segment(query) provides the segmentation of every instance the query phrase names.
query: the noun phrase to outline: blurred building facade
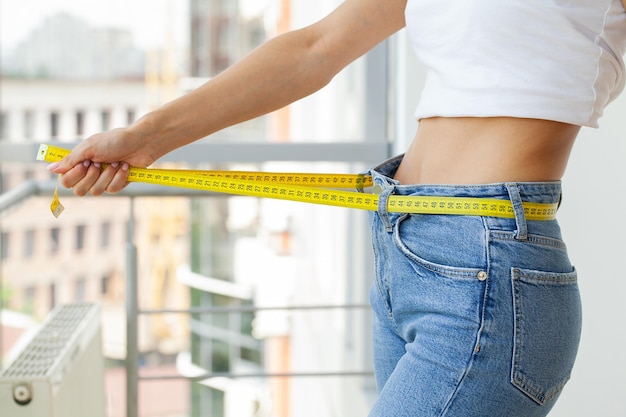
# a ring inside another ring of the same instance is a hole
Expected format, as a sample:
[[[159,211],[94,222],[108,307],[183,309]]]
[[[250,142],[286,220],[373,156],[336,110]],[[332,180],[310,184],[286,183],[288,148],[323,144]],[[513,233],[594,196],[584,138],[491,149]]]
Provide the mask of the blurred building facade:
[[[127,79],[142,80],[144,76],[145,54],[134,46],[130,30],[114,28],[95,28],[69,13],[60,13],[48,17],[24,40],[10,53],[6,56],[2,65],[5,76],[24,78],[74,80],[100,80]]]
[[[104,307],[105,353],[111,359],[121,359],[125,356],[124,333],[124,295],[126,268],[125,248],[128,238],[129,200],[122,198],[64,198],[65,212],[58,220],[51,216],[49,209],[50,197],[36,197],[2,215],[2,269],[6,307],[32,314],[40,320],[58,303],[89,301],[101,301]],[[47,143],[69,148],[79,139],[94,133],[131,123],[147,110],[147,89],[144,81],[83,81],[3,79],[0,101],[3,123],[2,141],[14,143]],[[144,216],[138,219],[135,240],[142,244],[142,300],[148,308],[187,305],[188,296],[182,285],[179,291],[171,287],[176,281],[174,270],[188,259],[187,225],[188,201],[169,199],[165,202],[143,199],[136,203]],[[1,167],[3,193],[12,190],[27,180],[54,181],[42,163],[34,161],[29,164],[4,162]],[[167,334],[157,322],[163,319],[156,316],[145,323],[141,340],[144,352],[159,352],[160,340]],[[183,347],[187,337],[185,332],[178,334],[178,345],[160,353],[173,354],[172,349]],[[173,334],[187,327],[172,323]]]
[[[3,353],[10,353],[8,342],[15,342],[8,320],[16,316],[14,310],[41,321],[56,304],[86,301],[102,304],[103,326],[103,352],[110,366],[107,375],[108,416],[121,417],[124,410],[124,394],[116,376],[126,355],[126,336],[125,291],[127,271],[126,247],[130,237],[139,246],[139,287],[142,309],[185,308],[189,303],[189,288],[177,281],[175,270],[189,260],[188,228],[189,200],[177,198],[145,198],[134,201],[134,211],[142,214],[135,222],[133,235],[129,236],[128,223],[132,213],[129,198],[86,198],[60,197],[66,210],[58,220],[49,211],[51,196],[31,198],[0,214],[0,272],[2,280]],[[3,64],[0,86],[0,142],[21,145],[48,143],[69,148],[78,141],[95,133],[128,125],[162,101],[169,93],[172,81],[163,75],[163,61],[170,51],[157,53],[158,59],[145,65],[143,53],[133,46],[128,31],[113,29],[93,29],[67,13],[46,19]],[[188,319],[181,315],[169,316],[156,315],[140,317],[139,344],[142,370],[173,373],[177,353],[187,348],[189,342]],[[55,182],[43,163],[36,162],[34,153],[32,162],[0,162],[0,193],[13,191],[28,181]],[[176,393],[168,408],[175,415],[186,416],[189,402],[188,384],[183,380],[160,384]],[[150,398],[144,396],[142,409],[157,413],[161,411],[149,406]]]
[[[364,304],[370,277],[363,267],[367,240],[365,215],[340,209],[237,197],[192,199],[146,198],[136,199],[137,227],[133,237],[139,248],[140,306],[147,309],[199,307],[242,307],[241,311],[213,314],[140,316],[140,347],[144,363],[164,364],[176,359],[178,372],[190,375],[201,373],[258,374],[256,378],[211,378],[191,385],[188,415],[224,417],[262,416],[287,417],[365,415],[375,393],[372,378],[342,376],[342,372],[369,370],[368,313],[341,309],[248,312],[245,307],[260,307]],[[104,306],[105,355],[114,361],[124,358],[124,314],[125,246],[130,208],[127,198],[65,199],[66,212],[57,220],[48,213],[48,198],[34,198],[2,216],[2,275],[9,295],[7,306],[41,318],[56,303],[98,299]],[[0,140],[12,142],[49,142],[64,145],[94,133],[130,123],[171,95],[173,85],[178,88],[181,80],[165,65],[172,51],[164,51],[153,64],[148,55],[144,79],[99,79],[78,74],[74,80],[32,76],[3,78],[0,99]],[[219,74],[265,40],[287,30],[307,24],[339,4],[339,0],[317,3],[300,0],[258,1],[190,0],[190,56],[192,84]],[[365,137],[366,64],[358,61],[333,81],[331,88],[271,115],[222,131],[205,140],[242,142],[242,153],[247,142],[312,142],[357,141]],[[280,171],[361,172],[364,167],[338,163],[284,163],[262,161],[235,165],[202,165],[194,168]],[[51,180],[43,163],[29,165],[2,163],[3,192],[18,186],[26,179]],[[333,376],[265,378],[262,374],[294,374],[337,373]]]

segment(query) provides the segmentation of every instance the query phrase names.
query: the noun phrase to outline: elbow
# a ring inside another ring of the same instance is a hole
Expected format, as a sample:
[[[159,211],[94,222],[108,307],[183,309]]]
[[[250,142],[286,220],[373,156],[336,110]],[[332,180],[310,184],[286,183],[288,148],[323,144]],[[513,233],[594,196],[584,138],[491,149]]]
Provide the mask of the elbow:
[[[336,45],[331,41],[330,37],[326,36],[314,25],[298,30],[299,34],[303,38],[302,47],[303,52],[300,61],[298,65],[304,76],[306,84],[311,88],[311,92],[319,90],[329,84],[333,79],[347,64]]]

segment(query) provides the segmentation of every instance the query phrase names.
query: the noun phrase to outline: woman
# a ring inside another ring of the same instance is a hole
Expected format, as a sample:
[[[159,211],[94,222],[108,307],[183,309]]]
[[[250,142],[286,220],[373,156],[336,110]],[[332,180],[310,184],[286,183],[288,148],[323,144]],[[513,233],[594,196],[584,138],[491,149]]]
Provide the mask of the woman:
[[[576,273],[568,258],[556,220],[534,221],[526,219],[521,202],[559,203],[560,183],[571,149],[581,126],[595,127],[603,109],[623,89],[626,16],[621,0],[468,0],[453,3],[440,0],[348,0],[329,15],[313,25],[272,39],[245,59],[196,90],[148,114],[129,127],[95,135],[80,143],[66,159],[50,166],[51,171],[64,174],[62,182],[78,195],[119,192],[126,184],[129,165],[145,167],[172,150],[231,125],[278,109],[323,87],[342,68],[406,25],[417,53],[429,72],[416,114],[419,124],[416,137],[404,156],[387,161],[370,172],[381,190],[381,209],[372,215],[371,223],[376,260],[376,282],[370,294],[374,314],[374,359],[379,396],[370,416],[455,417],[530,417],[547,415],[569,377],[577,351],[581,317]],[[484,197],[512,200],[516,219],[469,216],[387,214],[384,203],[390,194]],[[112,163],[103,170],[100,163]]]

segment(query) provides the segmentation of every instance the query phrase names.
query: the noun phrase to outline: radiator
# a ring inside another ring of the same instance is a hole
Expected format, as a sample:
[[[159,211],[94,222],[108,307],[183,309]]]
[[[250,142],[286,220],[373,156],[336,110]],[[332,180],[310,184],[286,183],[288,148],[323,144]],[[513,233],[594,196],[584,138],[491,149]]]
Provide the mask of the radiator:
[[[57,306],[46,318],[40,328],[7,366],[0,371],[0,417],[105,417],[104,366],[101,343],[100,307],[96,304],[84,303]]]

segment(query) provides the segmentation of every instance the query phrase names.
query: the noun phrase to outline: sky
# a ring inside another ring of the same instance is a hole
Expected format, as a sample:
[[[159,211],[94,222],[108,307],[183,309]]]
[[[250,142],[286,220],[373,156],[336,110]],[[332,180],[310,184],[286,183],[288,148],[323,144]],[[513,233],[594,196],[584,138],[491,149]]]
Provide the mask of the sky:
[[[184,0],[0,0],[0,44],[3,49],[12,49],[27,37],[29,33],[47,17],[63,12],[67,12],[86,21],[90,25],[96,27],[111,27],[131,30],[135,42],[138,47],[149,49],[163,45],[165,29],[168,23],[166,17],[170,15],[177,43],[184,42],[188,17],[188,2]]]

